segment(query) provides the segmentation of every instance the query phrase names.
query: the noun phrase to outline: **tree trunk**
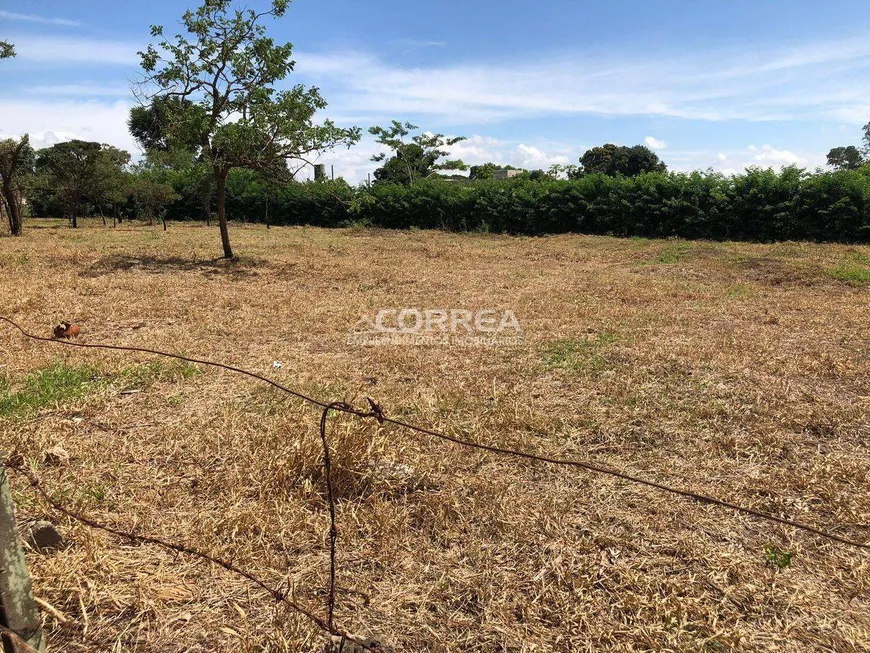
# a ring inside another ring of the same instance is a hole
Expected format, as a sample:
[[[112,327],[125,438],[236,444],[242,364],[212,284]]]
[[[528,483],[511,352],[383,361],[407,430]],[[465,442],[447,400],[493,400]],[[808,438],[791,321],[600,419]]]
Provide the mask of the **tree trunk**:
[[[224,256],[224,258],[234,258],[229,238],[226,210],[226,182],[228,174],[228,169],[220,168],[215,168],[217,203],[217,211]]]
[[[77,228],[77,211],[73,209],[72,216],[72,228]]]
[[[9,221],[11,235],[16,236],[20,236],[22,232],[21,207],[19,201],[20,195],[12,188],[10,183],[4,179],[3,190]]]
[[[12,223],[12,227],[11,231],[13,236],[21,236],[23,228],[21,213],[21,207],[17,203],[13,203],[10,212],[10,219]]]
[[[11,234],[15,236],[20,236],[22,231],[22,222],[21,209],[22,205],[20,189],[13,188],[13,180],[20,161],[20,156],[23,148],[29,142],[26,134],[19,142],[6,166],[0,175],[2,182],[3,199],[5,199]],[[4,201],[0,199],[0,209]],[[0,210],[0,217],[2,217],[2,210]]]

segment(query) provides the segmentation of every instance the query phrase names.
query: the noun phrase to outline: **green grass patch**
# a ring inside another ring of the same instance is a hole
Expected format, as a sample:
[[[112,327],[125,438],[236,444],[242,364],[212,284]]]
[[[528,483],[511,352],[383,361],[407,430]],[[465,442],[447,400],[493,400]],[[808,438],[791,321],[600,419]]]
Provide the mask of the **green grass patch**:
[[[175,382],[190,379],[203,373],[198,365],[184,361],[175,360],[169,361],[159,360],[123,369],[117,376],[116,381],[122,390],[137,389],[143,389],[159,381],[166,381]]]
[[[750,285],[741,283],[729,286],[726,294],[729,299],[747,299],[752,298],[758,295],[758,293],[756,289]]]
[[[851,257],[853,261],[861,265],[870,266],[870,254],[864,252],[859,250],[853,250],[851,253]]]
[[[676,243],[669,243],[663,247],[657,259],[657,263],[669,265],[678,263],[691,252],[693,246],[689,243],[680,242]]]
[[[94,368],[86,366],[72,366],[58,362],[50,367],[27,374],[21,381],[12,385],[6,377],[0,377],[0,417],[18,417],[28,415],[43,409],[56,407],[80,398],[97,389],[111,387],[120,391],[132,389],[144,389],[159,381],[175,382],[191,378],[202,373],[198,365],[180,361],[158,361],[123,369],[115,374],[105,374]]]
[[[105,381],[94,368],[65,365],[61,363],[56,363],[51,367],[26,375],[19,389],[14,391],[7,379],[0,379],[0,416],[9,417],[32,413],[41,409],[58,405],[80,398]]]
[[[0,256],[0,267],[6,267],[23,266],[27,265],[29,261],[29,257],[27,253],[22,253],[18,254],[9,254]]]
[[[870,267],[857,263],[844,263],[836,267],[826,270],[827,275],[838,280],[853,284],[865,284],[870,283]]]
[[[779,549],[778,547],[769,544],[765,546],[765,556],[768,566],[782,571],[790,566],[793,558],[793,553]]]
[[[549,344],[543,355],[543,361],[546,367],[552,370],[556,369],[578,374],[597,374],[607,369],[610,365],[603,353],[605,349],[618,340],[618,336],[614,333],[606,331],[599,334],[585,338],[570,338],[557,340]]]
[[[681,262],[684,258],[693,253],[694,249],[692,243],[680,241],[668,241],[659,248],[651,247],[652,251],[650,253],[653,258],[646,258],[637,262],[636,265],[646,266],[653,265],[672,265]],[[638,239],[632,238],[631,241],[634,247],[638,249],[646,248],[652,245],[655,241],[647,239]]]

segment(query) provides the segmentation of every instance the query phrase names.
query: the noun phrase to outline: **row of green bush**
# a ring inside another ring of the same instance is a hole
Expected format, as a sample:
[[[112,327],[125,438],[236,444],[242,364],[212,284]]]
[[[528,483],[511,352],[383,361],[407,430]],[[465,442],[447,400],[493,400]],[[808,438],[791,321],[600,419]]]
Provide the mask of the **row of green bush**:
[[[676,173],[649,173],[633,178],[592,175],[569,181],[551,179],[482,181],[467,184],[433,180],[407,185],[380,184],[354,189],[342,181],[266,186],[244,171],[230,179],[227,211],[231,219],[283,225],[344,226],[353,222],[376,227],[487,231],[531,235],[573,232],[622,236],[671,237],[761,241],[792,240],[870,242],[870,170],[810,173],[792,166],[781,171],[751,169],[734,177],[710,172]],[[200,218],[200,214],[186,215],[170,212],[170,218]]]

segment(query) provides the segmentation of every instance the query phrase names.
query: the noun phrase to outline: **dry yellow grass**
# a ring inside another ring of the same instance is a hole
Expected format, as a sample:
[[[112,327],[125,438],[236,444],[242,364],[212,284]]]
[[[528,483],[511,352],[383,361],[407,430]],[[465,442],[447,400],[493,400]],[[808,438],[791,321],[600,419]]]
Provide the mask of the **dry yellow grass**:
[[[84,341],[151,347],[237,364],[328,400],[378,399],[389,414],[479,440],[551,455],[580,457],[768,511],[794,517],[856,539],[870,540],[870,461],[867,248],[802,244],[759,245],[650,241],[574,236],[539,238],[350,230],[233,228],[239,262],[217,262],[217,231],[199,225],[105,229],[93,222],[78,230],[32,220],[23,239],[0,238],[0,312],[45,335],[62,318],[82,324]],[[870,560],[864,552],[786,528],[604,477],[482,454],[346,417],[330,419],[339,495],[339,585],[368,595],[339,591],[337,620],[352,633],[379,633],[402,651],[870,651]],[[0,372],[14,392],[28,373],[58,365],[95,368],[100,375],[81,396],[0,418],[0,448],[20,453],[59,498],[96,519],[189,544],[237,562],[323,612],[328,518],[323,498],[316,410],[230,373],[155,366],[149,357],[33,344],[5,327],[0,333]],[[73,546],[53,555],[28,554],[37,596],[119,651],[322,651],[324,636],[246,582],[208,564],[101,534],[52,515]],[[402,306],[425,308],[513,309],[524,329],[525,345],[505,348],[355,347],[345,337],[362,314]],[[46,612],[51,647],[58,652],[94,648]],[[15,496],[24,519],[51,515],[19,479]],[[72,459],[48,465],[44,452],[61,445]],[[794,554],[783,570],[768,560],[773,549]],[[392,463],[409,465],[411,477],[390,478]]]

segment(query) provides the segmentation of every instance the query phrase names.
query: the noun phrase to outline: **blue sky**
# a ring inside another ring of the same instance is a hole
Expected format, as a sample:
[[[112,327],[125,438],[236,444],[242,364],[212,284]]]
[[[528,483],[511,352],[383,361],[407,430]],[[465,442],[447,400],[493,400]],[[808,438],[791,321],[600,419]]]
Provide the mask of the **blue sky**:
[[[430,0],[424,3],[393,0],[295,0],[284,18],[269,25],[272,36],[295,44],[296,71],[289,83],[317,84],[330,104],[326,114],[341,123],[366,127],[396,118],[411,121],[429,130],[469,136],[454,152],[471,163],[490,161],[543,169],[554,163],[574,163],[586,148],[608,142],[624,144],[647,143],[674,169],[712,168],[731,172],[749,165],[824,165],[825,153],[835,145],[859,143],[862,125],[870,120],[870,18],[864,2],[845,0],[826,3],[804,0],[618,0],[602,1],[571,0]],[[15,41],[20,57],[0,64],[0,134],[31,133],[37,145],[74,137],[107,142],[136,151],[124,124],[132,99],[129,86],[138,74],[136,51],[148,44],[150,23],[163,24],[172,34],[187,3],[176,0],[91,0],[85,3],[50,0],[0,0],[0,37]],[[324,154],[320,159],[354,182],[375,167],[367,161],[378,148],[368,140],[352,150]],[[263,0],[249,0],[251,7],[263,6]]]

